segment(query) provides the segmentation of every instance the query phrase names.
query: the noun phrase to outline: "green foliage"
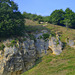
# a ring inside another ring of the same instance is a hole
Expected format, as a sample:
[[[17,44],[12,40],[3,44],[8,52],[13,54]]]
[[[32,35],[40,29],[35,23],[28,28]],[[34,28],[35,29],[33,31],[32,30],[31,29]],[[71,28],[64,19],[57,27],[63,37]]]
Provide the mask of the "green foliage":
[[[61,36],[59,36],[59,40],[61,40]]]
[[[6,37],[13,36],[17,36],[22,35],[24,28],[24,18],[18,10],[18,8],[17,3],[16,5],[13,1],[9,0],[1,0],[0,5],[0,37]]]
[[[43,17],[40,15],[33,14],[25,12],[23,12],[23,14],[24,18],[29,19],[34,21],[38,21],[40,23],[42,21],[44,21]]]
[[[20,40],[17,38],[15,38],[16,43],[18,41]]]
[[[57,37],[56,36],[55,32],[51,31],[50,35],[51,33],[51,36]]]
[[[70,20],[68,19],[64,19],[64,24],[66,25],[66,29],[67,28],[71,26]]]
[[[64,23],[68,29],[68,27],[72,28],[75,28],[75,24],[74,26],[75,22],[75,14],[71,9],[67,8],[65,11],[65,16]]]
[[[12,40],[11,43],[14,44],[17,42],[14,40]]]
[[[24,38],[23,37],[23,41],[26,41],[28,39]]]
[[[18,47],[17,42],[17,40],[12,40],[11,42],[6,44],[7,47],[14,47],[12,46]]]
[[[9,47],[13,47],[15,45],[16,47],[16,41],[14,40],[12,40],[11,43],[8,44],[7,42],[7,46]]]
[[[42,39],[44,37],[40,36],[39,35],[39,39]]]
[[[49,19],[49,21],[48,22],[53,24],[58,25],[66,26],[67,28],[70,27],[71,28],[75,28],[75,13],[69,8],[67,8],[64,12],[62,9],[53,11],[50,16]]]
[[[51,15],[50,14],[50,18],[49,22],[53,24],[61,25],[62,23],[63,18],[64,20],[64,16],[65,12],[61,9],[59,10],[57,10],[53,11]]]
[[[67,8],[64,12],[62,9],[58,10],[54,10],[51,14],[50,16],[43,16],[29,13],[24,12],[23,14],[24,18],[33,20],[34,21],[38,21],[39,25],[41,21],[42,22],[48,22],[52,24],[58,25],[65,26],[68,28],[68,27],[73,28],[75,28],[75,13],[69,8]]]
[[[51,39],[52,35],[50,33],[49,39]]]
[[[50,35],[48,33],[44,33],[43,36],[44,41],[45,39],[49,38]]]
[[[43,16],[29,13],[24,12],[23,15],[26,19],[30,19],[34,21],[38,21],[39,25],[41,21],[42,22],[48,22],[52,24],[58,25],[65,26],[68,28],[68,27],[71,28],[75,28],[75,13],[69,8],[67,8],[64,12],[62,9],[58,10],[54,10],[51,14],[50,16]]]
[[[6,47],[4,46],[6,45],[2,44],[1,43],[0,50],[2,50]]]
[[[33,34],[29,34],[29,36],[31,40],[35,40],[35,38]]]
[[[12,47],[14,46],[10,43],[6,43],[6,46],[8,47]]]
[[[66,40],[69,44],[69,38],[66,38]]]
[[[29,33],[34,32],[35,32],[37,28],[32,27],[34,26],[28,25],[30,26],[25,26],[25,31]]]
[[[56,43],[56,47],[59,43],[59,42],[57,39]]]
[[[51,16],[44,16],[43,18],[44,22],[49,22],[49,17]]]

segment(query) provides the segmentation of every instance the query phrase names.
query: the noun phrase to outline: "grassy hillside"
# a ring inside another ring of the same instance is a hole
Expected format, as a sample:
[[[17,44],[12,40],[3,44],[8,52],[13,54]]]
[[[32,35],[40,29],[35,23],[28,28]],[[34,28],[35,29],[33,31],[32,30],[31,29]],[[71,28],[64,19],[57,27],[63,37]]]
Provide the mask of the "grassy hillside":
[[[59,26],[57,25],[49,24],[43,23],[45,24],[38,24],[38,22],[36,21],[32,22],[34,21],[26,19],[26,24],[24,25],[28,26],[26,28],[27,31],[28,30],[35,33],[36,31],[40,31],[39,32],[43,29],[45,29],[51,32],[55,32],[53,33],[57,32],[61,32],[61,39],[64,43],[66,41],[64,40],[68,37],[71,39],[75,40],[75,29],[70,29],[69,27],[67,31],[66,27]],[[29,29],[27,29],[27,28],[28,28]]]
[[[51,54],[46,55],[38,60],[37,61],[35,66],[29,70],[22,74],[23,75],[75,75],[75,49],[72,48],[66,45],[65,46],[62,53],[59,55],[58,56]],[[42,29],[46,29],[51,32],[56,32],[60,31],[61,33],[61,41],[65,43],[65,39],[68,37],[71,39],[75,40],[75,30],[73,29],[68,29],[68,30],[64,27],[63,27],[56,25],[48,24],[44,27],[42,26],[46,24],[39,24],[41,25],[37,24],[34,22],[36,24],[33,24],[31,25],[33,32],[38,31],[36,30],[40,31]],[[30,21],[28,23],[26,21],[26,26],[29,26],[31,24],[28,24]],[[35,27],[35,31],[34,29]]]
[[[75,75],[75,50],[67,46],[66,46],[62,53],[58,56],[50,54],[45,56],[36,62],[37,63],[38,61],[42,61],[41,62],[35,65],[33,68],[26,72],[21,75]]]

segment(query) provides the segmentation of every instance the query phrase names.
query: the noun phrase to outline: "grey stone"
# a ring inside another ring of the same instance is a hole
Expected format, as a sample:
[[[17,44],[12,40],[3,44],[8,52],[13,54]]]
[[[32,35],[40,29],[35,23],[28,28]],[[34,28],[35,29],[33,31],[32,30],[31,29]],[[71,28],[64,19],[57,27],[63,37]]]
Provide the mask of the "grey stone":
[[[14,46],[12,47],[5,47],[4,50],[4,56],[7,57],[8,55],[12,55],[17,53],[18,49]]]

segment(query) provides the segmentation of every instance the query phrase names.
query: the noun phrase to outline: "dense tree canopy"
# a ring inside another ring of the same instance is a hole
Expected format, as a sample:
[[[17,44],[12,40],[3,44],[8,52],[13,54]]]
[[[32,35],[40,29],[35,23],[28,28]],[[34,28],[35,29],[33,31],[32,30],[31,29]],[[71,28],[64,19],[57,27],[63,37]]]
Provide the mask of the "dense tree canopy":
[[[66,23],[67,23],[68,27],[73,28],[75,28],[75,14],[71,9],[67,8],[65,11],[65,16],[64,23]],[[65,24],[65,25],[66,25],[67,24]]]
[[[63,26],[65,25],[66,27],[75,28],[75,13],[69,8],[67,8],[64,12],[62,9],[53,11],[50,16],[49,19],[49,23],[60,25],[64,25]]]
[[[62,22],[64,19],[64,14],[65,14],[62,9],[58,10],[53,11],[50,17],[50,23],[57,24],[58,25],[62,25],[64,23]]]
[[[38,21],[40,23],[42,21],[44,21],[43,16],[34,14],[29,13],[25,12],[23,12],[23,14],[24,18],[29,19],[34,21]]]
[[[62,25],[63,25],[64,16],[65,12],[61,9],[59,10],[57,10],[53,11],[50,17],[50,18],[49,22],[53,24]]]
[[[1,37],[16,36],[14,35],[18,36],[16,35],[21,35],[24,28],[24,19],[20,12],[19,13],[18,8],[17,3],[16,5],[13,1],[9,0],[0,0],[0,37]]]

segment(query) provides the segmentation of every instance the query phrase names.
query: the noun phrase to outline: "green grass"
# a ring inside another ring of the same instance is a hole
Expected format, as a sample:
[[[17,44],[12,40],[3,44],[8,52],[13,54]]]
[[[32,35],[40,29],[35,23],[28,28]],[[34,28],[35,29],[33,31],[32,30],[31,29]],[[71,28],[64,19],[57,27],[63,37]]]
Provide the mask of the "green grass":
[[[41,58],[41,62],[39,63],[31,69],[22,74],[23,75],[74,75],[75,73],[75,50],[74,49],[69,47],[70,46],[66,46],[64,50],[61,54],[57,56],[52,54],[49,54]]]
[[[75,40],[75,30],[74,29],[68,29],[68,30],[65,27],[59,26],[58,25],[53,25],[53,24],[47,24],[47,26],[46,27],[43,27],[43,25],[40,24],[39,26],[38,24],[35,23],[35,24],[30,25],[32,26],[35,28],[40,32],[40,30],[45,29],[51,32],[50,33],[53,33],[53,36],[55,33],[54,32],[57,32],[60,31],[61,33],[60,39],[64,44],[63,52],[60,55],[57,56],[57,55],[54,55],[50,53],[50,54],[46,55],[41,58],[40,63],[38,59],[36,63],[37,63],[37,65],[35,65],[34,67],[29,70],[23,73],[22,75],[75,75],[75,49],[74,49],[66,45],[65,39],[66,40],[67,37],[69,37],[71,39]],[[37,63],[38,61],[39,63]],[[28,26],[28,25],[27,25]]]
[[[32,22],[34,21],[28,20],[26,18],[26,25],[25,23],[26,29],[24,30],[28,30],[26,31],[35,33],[36,31],[40,32],[41,30],[45,30],[44,29],[49,31],[52,35],[53,36],[55,36],[55,32],[61,32],[61,41],[65,42],[65,39],[68,37],[71,39],[75,40],[75,29],[68,29],[68,31],[66,27],[64,27],[60,26],[51,24],[48,24],[44,27],[43,25],[45,24],[38,24],[38,22],[36,21]]]
[[[12,46],[18,47],[17,43],[18,39],[14,40],[13,39],[10,43],[6,43],[6,46],[9,47],[14,47]]]

